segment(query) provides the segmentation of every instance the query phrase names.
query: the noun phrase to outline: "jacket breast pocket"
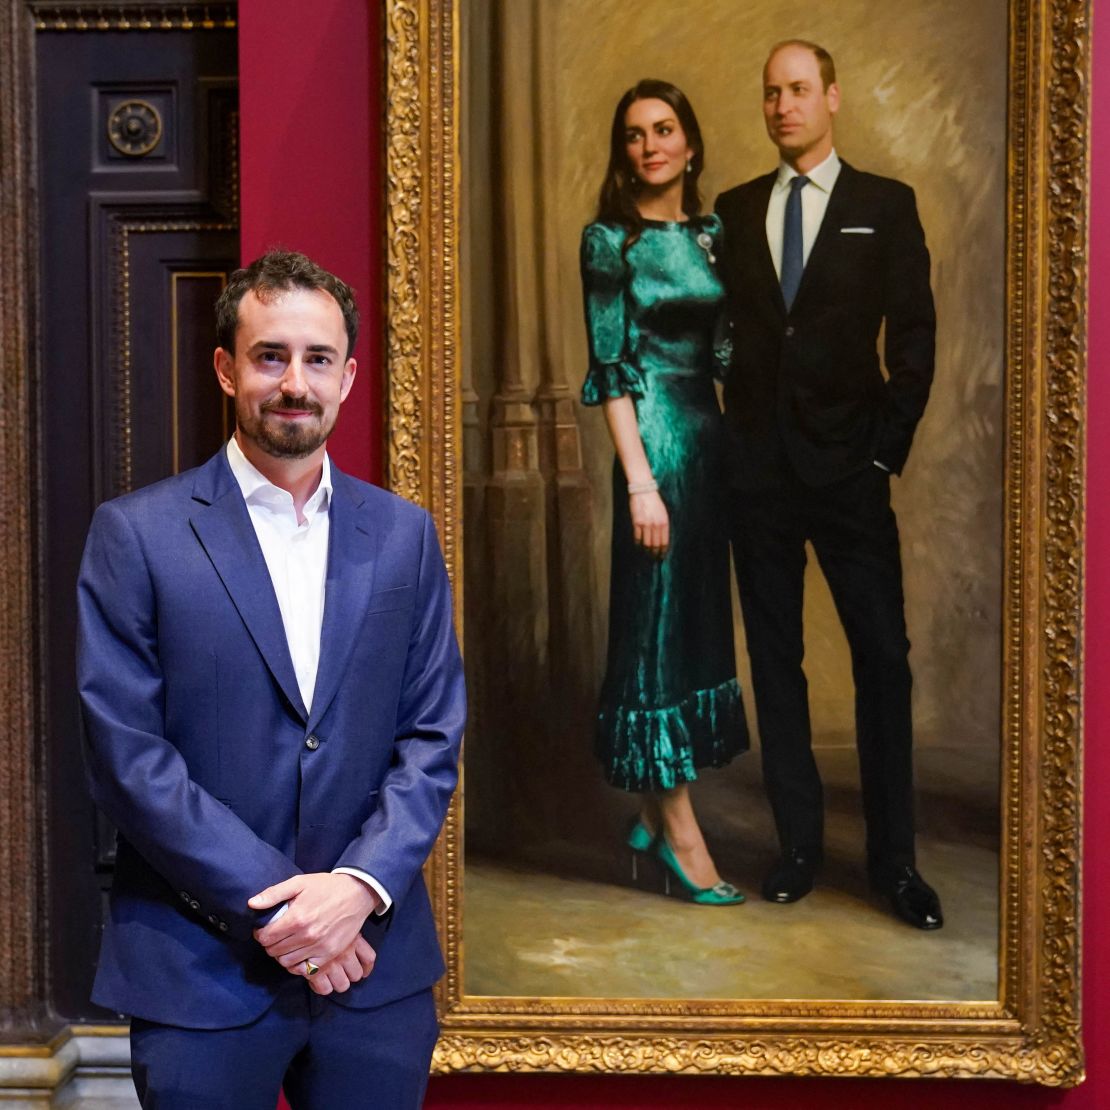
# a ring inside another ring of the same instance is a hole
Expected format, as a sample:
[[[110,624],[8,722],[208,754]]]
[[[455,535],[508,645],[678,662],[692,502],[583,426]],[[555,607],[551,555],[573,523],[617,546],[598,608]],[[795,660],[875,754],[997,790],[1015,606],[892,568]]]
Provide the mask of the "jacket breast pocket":
[[[412,608],[415,602],[416,590],[415,584],[396,587],[372,592],[368,602],[366,614],[381,613]]]
[[[827,280],[827,290],[820,300],[826,304],[862,303],[880,293],[885,276],[885,238],[878,228],[866,232],[846,230],[867,225],[848,224],[843,228],[837,229],[826,262],[818,272]]]
[[[878,229],[859,225],[846,225],[838,230],[835,237],[835,245],[839,252],[847,252],[852,258],[861,255],[880,254],[884,248],[885,242],[884,237]]]

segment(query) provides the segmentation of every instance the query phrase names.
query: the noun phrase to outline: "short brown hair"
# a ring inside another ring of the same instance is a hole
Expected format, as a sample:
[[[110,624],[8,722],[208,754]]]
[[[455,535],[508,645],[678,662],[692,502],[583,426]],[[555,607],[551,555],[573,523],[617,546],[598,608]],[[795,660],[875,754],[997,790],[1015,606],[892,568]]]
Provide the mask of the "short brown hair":
[[[775,44],[769,52],[767,58],[767,63],[781,50],[787,47],[794,46],[808,50],[814,55],[817,60],[824,90],[827,91],[830,86],[836,82],[835,63],[830,53],[817,43],[807,40],[794,38],[781,41]]]
[[[216,303],[216,338],[220,347],[233,355],[240,301],[247,292],[254,291],[259,300],[267,300],[292,289],[321,290],[332,296],[341,310],[348,339],[347,359],[351,357],[357,338],[359,323],[359,313],[352,288],[335,275],[324,269],[301,252],[272,249],[243,268],[234,271]]]

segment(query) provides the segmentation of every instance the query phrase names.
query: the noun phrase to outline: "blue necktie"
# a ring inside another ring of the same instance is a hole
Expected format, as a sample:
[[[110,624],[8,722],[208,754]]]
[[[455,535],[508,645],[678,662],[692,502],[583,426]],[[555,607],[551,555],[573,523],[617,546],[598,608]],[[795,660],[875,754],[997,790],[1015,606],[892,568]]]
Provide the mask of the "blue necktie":
[[[791,308],[799,287],[804,269],[802,219],[801,189],[810,182],[806,176],[794,176],[790,183],[790,190],[785,209],[780,283],[787,312]]]

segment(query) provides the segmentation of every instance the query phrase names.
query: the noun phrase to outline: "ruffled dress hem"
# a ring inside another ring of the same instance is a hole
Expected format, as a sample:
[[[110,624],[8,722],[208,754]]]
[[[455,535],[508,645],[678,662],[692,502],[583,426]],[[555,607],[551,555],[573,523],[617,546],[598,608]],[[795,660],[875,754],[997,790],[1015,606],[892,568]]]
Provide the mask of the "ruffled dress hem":
[[[750,742],[739,683],[735,677],[715,687],[693,692],[676,705],[654,708],[603,707],[598,715],[596,753],[602,762],[607,781],[618,788],[637,793],[670,789],[696,779],[699,768],[724,766],[736,755],[748,749]]]

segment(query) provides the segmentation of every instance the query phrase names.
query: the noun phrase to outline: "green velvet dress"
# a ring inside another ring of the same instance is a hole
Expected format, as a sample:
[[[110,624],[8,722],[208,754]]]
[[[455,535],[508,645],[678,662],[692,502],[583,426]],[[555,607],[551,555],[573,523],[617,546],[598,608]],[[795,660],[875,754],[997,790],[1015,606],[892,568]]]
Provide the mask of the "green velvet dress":
[[[721,222],[713,215],[680,223],[646,222],[639,239],[622,254],[627,228],[603,223],[590,224],[583,232],[581,259],[590,360],[582,401],[591,406],[627,394],[634,400],[641,439],[670,519],[670,547],[664,559],[657,561],[634,543],[625,475],[615,460],[608,656],[599,709],[596,748],[609,783],[632,792],[665,790],[697,778],[697,768],[721,766],[750,745],[735,665],[730,592],[723,426],[713,378],[728,360],[723,290],[711,257],[720,254]]]

